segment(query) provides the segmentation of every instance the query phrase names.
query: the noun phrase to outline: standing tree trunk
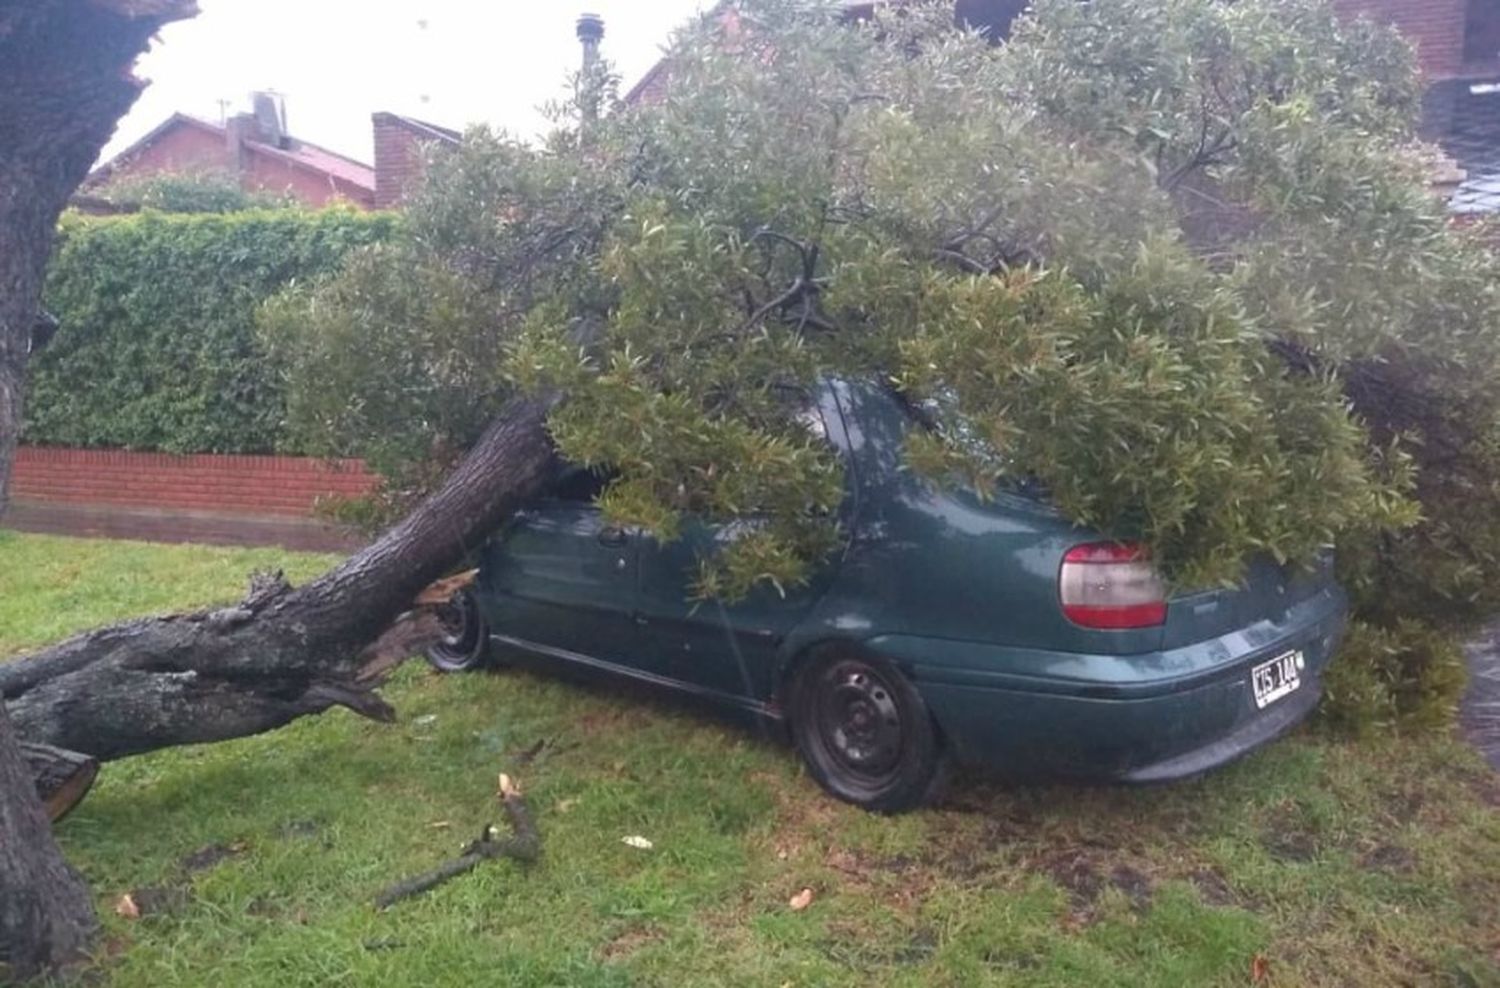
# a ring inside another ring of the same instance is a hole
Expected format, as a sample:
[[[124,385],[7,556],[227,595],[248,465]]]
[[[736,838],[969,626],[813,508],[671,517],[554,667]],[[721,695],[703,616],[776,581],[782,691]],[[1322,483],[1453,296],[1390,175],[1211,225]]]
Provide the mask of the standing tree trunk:
[[[32,791],[32,779],[3,708],[0,704],[0,982],[5,981],[5,966],[16,978],[26,978],[79,957],[93,938],[97,926],[89,891],[82,879],[65,863],[52,836],[46,815],[37,800],[6,797]]]
[[[6,506],[11,466],[20,425],[25,374],[40,298],[42,274],[49,258],[57,218],[144,85],[132,75],[132,65],[164,23],[196,14],[195,0],[0,0],[0,512]]]
[[[59,214],[141,89],[130,68],[162,24],[197,12],[192,0],[0,0],[0,514],[8,503],[11,469],[20,429],[25,376],[45,268]],[[96,928],[88,887],[62,860],[5,711],[0,709],[0,957],[18,977],[26,977],[80,957]]]

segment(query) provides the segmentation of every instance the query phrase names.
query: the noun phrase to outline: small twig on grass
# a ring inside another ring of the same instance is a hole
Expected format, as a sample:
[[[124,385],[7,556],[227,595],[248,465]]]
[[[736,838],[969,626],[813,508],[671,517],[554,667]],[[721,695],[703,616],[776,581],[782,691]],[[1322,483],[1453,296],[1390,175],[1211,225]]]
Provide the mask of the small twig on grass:
[[[460,856],[447,862],[428,872],[394,884],[379,894],[375,901],[376,908],[384,910],[399,901],[425,893],[453,878],[471,871],[485,860],[506,857],[527,864],[534,862],[540,854],[541,839],[521,791],[507,775],[501,773],[499,797],[513,833],[511,837],[500,839],[497,826],[487,826],[479,838],[464,847]]]

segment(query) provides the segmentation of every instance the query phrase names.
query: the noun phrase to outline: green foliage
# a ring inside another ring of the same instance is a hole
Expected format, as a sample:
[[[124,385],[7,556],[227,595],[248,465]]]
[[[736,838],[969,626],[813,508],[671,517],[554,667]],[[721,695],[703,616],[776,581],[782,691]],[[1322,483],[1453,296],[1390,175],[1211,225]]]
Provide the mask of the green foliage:
[[[358,452],[377,470],[395,478],[406,465],[448,459],[475,439],[487,419],[488,401],[502,360],[498,342],[473,331],[488,324],[488,313],[457,274],[438,265],[408,264],[400,248],[377,245],[357,251],[344,264],[340,278],[309,300],[309,285],[300,285],[268,303],[261,315],[262,336],[274,360],[297,368],[286,384],[291,443],[317,454],[335,456]],[[301,324],[310,304],[321,331],[305,334]],[[393,266],[401,268],[401,277],[391,277]],[[421,431],[402,424],[422,422]]]
[[[1366,734],[1375,729],[1395,725],[1418,729],[1443,729],[1452,724],[1466,680],[1466,660],[1453,635],[1414,619],[1401,619],[1389,630],[1355,620],[1338,659],[1328,670],[1325,685],[1326,697],[1321,711],[1327,724],[1354,734]]]
[[[301,448],[284,430],[285,405],[282,383],[255,334],[255,313],[264,300],[288,286],[333,270],[349,250],[387,238],[398,222],[392,217],[336,209],[259,211],[222,215],[170,215],[152,212],[113,218],[65,217],[43,298],[62,323],[58,335],[33,360],[24,439],[30,442],[188,452],[266,452]]]
[[[188,173],[164,173],[116,179],[97,191],[99,196],[117,205],[173,213],[229,213],[257,209],[294,208],[298,201],[289,195],[243,189],[235,177],[226,173],[208,171]]]
[[[906,5],[862,27],[846,24],[837,5],[800,0],[745,0],[733,31],[710,19],[679,37],[665,101],[620,111],[530,149],[479,132],[435,172],[386,271],[416,287],[436,265],[490,317],[468,329],[507,361],[465,393],[491,412],[511,388],[560,396],[550,427],[563,455],[616,472],[602,505],[614,517],[671,537],[683,513],[757,520],[705,570],[704,592],[736,595],[756,581],[796,581],[827,546],[839,468],[797,423],[802,394],[821,374],[882,380],[925,409],[934,428],[911,438],[912,463],[934,480],[979,488],[1037,480],[1070,518],[1119,538],[1141,538],[1179,587],[1234,581],[1254,553],[1292,562],[1336,542],[1363,618],[1397,638],[1400,658],[1365,670],[1397,714],[1412,708],[1404,670],[1433,678],[1431,695],[1449,696],[1447,637],[1500,606],[1500,344],[1500,259],[1452,229],[1424,182],[1413,137],[1419,89],[1410,49],[1387,29],[1341,20],[1316,0],[1038,0],[1004,46],[953,28],[950,4]],[[348,289],[336,280],[303,300],[311,336],[337,339],[341,316],[318,308]],[[435,413],[382,422],[415,433],[403,456],[458,435]],[[345,401],[376,406],[383,385],[359,375]],[[350,447],[390,445],[345,431]],[[1415,615],[1432,630],[1419,636],[1401,621]],[[308,363],[309,388],[329,377]]]

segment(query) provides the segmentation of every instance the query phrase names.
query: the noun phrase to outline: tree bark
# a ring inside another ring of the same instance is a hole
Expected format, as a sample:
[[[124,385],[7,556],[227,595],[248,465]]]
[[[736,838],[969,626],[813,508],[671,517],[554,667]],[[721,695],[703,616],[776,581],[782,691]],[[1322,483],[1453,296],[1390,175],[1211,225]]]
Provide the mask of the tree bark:
[[[48,259],[58,216],[143,86],[130,69],[162,24],[197,13],[193,0],[0,0],[0,513],[7,503],[11,465],[20,428],[25,374],[40,299],[42,275]]]
[[[383,537],[326,575],[297,590],[278,580],[260,580],[241,604],[222,610],[135,621],[87,633],[28,657],[0,665],[0,688],[21,738],[90,755],[102,761],[176,745],[217,741],[269,731],[299,717],[342,705],[367,716],[386,719],[391,712],[373,691],[379,682],[360,675],[372,660],[365,649],[410,606],[421,590],[451,568],[554,476],[556,460],[544,426],[548,399],[518,399],[510,402],[442,487]]]
[[[51,833],[48,820],[34,794],[32,778],[4,710],[0,704],[0,983],[6,982],[5,967],[18,981],[79,958],[90,942],[97,928],[89,890],[80,877],[65,863]]]
[[[12,467],[22,421],[24,383],[45,269],[58,216],[142,87],[130,72],[134,61],[163,23],[197,13],[192,0],[0,0],[0,515],[8,503]],[[33,785],[31,763],[24,759],[4,710],[0,708],[0,963],[7,963],[14,977],[25,978],[72,960],[84,951],[96,928],[89,888],[64,863]]]

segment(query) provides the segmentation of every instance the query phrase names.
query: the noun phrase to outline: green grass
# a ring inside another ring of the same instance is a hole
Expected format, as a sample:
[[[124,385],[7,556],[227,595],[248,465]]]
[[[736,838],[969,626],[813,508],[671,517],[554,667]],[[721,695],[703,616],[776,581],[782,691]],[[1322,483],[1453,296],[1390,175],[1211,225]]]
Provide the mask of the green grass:
[[[66,853],[93,883],[106,924],[97,980],[114,986],[472,985],[867,985],[1186,986],[1249,985],[1255,957],[1268,960],[1271,985],[1500,985],[1500,784],[1467,748],[1448,738],[1345,744],[1306,732],[1207,779],[1163,789],[1008,789],[960,778],[942,808],[890,820],[861,813],[822,796],[788,751],[747,732],[648,698],[571,686],[521,673],[439,677],[411,664],[388,690],[404,720],[387,728],[336,711],[265,737],[141,757],[108,766],[91,798],[58,829]],[[114,618],[235,598],[251,569],[273,565],[305,578],[328,560],[287,554],[50,539],[0,533],[0,655]],[[432,867],[497,816],[493,792],[501,769],[522,779],[544,835],[544,859],[530,870],[495,861],[425,897],[376,914],[369,901],[388,882]],[[136,921],[114,916],[113,903],[129,890],[145,903],[168,900]],[[216,846],[224,860],[190,872],[187,857]],[[816,892],[810,909],[794,913],[786,903],[803,886]],[[634,850],[620,839],[638,833],[656,842],[653,851]],[[544,738],[549,744],[530,762],[519,756]]]

